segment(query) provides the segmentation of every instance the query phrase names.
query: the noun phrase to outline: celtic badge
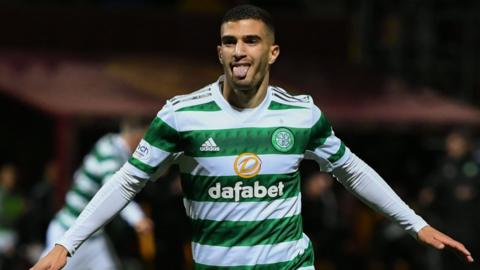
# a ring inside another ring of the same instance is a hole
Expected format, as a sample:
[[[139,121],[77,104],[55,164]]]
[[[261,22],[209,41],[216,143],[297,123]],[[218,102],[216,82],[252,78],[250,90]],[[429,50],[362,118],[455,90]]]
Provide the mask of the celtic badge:
[[[285,128],[279,128],[274,131],[274,132],[272,136],[272,143],[275,148],[276,149],[281,152],[287,152],[293,148],[294,144],[294,136],[292,132],[289,129]]]

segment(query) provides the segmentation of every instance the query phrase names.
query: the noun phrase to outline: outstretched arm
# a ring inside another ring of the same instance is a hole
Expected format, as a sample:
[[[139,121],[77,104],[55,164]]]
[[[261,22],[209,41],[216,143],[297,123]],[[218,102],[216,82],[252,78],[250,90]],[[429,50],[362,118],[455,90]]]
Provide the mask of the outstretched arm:
[[[145,184],[146,180],[136,178],[132,176],[122,167],[96,194],[83,211],[74,224],[57,243],[57,245],[44,257],[29,270],[59,270],[65,265],[68,255],[73,255],[78,248],[86,239],[109,221],[116,214],[125,207],[142,188]]]
[[[352,153],[344,164],[334,169],[333,174],[347,189],[372,208],[382,213],[396,222],[421,242],[439,249],[450,248],[463,256],[467,262],[474,262],[471,254],[462,244],[430,226],[398,197],[398,196],[378,174],[369,166],[358,157]]]

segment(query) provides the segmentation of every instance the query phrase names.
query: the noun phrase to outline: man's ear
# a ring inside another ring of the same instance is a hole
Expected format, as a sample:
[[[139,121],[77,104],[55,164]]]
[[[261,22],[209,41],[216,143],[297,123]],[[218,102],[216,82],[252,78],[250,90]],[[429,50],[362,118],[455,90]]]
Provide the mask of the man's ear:
[[[219,60],[220,63],[223,64],[223,56],[221,51],[221,47],[219,44],[217,47],[217,53]]]
[[[270,50],[269,63],[269,64],[273,64],[276,60],[278,57],[280,53],[280,49],[279,45],[272,45]]]

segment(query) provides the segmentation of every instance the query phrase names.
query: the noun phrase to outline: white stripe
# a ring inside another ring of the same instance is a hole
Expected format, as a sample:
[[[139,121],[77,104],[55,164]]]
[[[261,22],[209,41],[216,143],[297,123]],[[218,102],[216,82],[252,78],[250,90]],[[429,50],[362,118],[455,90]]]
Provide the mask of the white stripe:
[[[114,146],[107,137],[106,137],[101,140],[100,140],[96,146],[97,150],[98,151],[100,155],[107,156],[112,156],[117,154],[116,148]]]
[[[309,266],[305,267],[303,267],[296,269],[299,270],[315,270],[314,266]]]
[[[236,174],[234,168],[234,162],[237,156],[204,157],[198,157],[194,158],[185,156],[185,158],[180,164],[180,171],[183,173],[188,173],[192,175],[217,176],[235,176]],[[274,154],[268,154],[266,155],[258,155],[261,161],[261,168],[259,174],[282,174],[294,172],[298,170],[299,163],[303,158],[303,154],[278,155]]]
[[[339,166],[345,163],[351,154],[351,152],[349,148],[347,147],[345,147],[345,151],[343,156],[338,160],[333,163],[333,166],[334,168]]]
[[[300,194],[298,196],[285,199],[279,199],[267,202],[204,202],[185,200],[185,206],[187,209],[187,215],[193,219],[204,219],[218,221],[255,221],[269,219],[275,219],[289,217],[300,214],[301,212],[301,198]]]
[[[60,212],[59,218],[62,223],[69,227],[71,227],[75,221],[76,219],[77,218],[67,212],[68,211],[64,210]]]
[[[315,105],[313,105],[312,108],[312,125],[318,122],[318,121],[323,113],[324,112],[321,112],[319,108]]]
[[[335,168],[341,165],[347,160],[351,153],[350,149],[346,146],[344,155],[338,160],[336,162],[332,163],[327,159],[321,157],[315,152],[310,151],[306,151],[305,155],[305,159],[310,159],[315,161],[319,164],[320,168],[320,171],[326,172],[330,172]]]
[[[167,124],[173,129],[175,129],[175,121],[173,117],[172,111],[172,107],[170,103],[168,103],[157,113],[157,117]]]
[[[123,165],[122,169],[126,171],[129,174],[134,176],[135,177],[143,179],[149,179],[150,177],[150,175],[146,173],[134,166],[128,162],[127,162]]]
[[[327,159],[333,155],[333,154],[337,153],[341,146],[341,142],[332,132],[332,135],[327,138],[324,144],[316,148],[313,152],[321,158],[326,159]]]
[[[97,192],[100,187],[101,186],[89,178],[84,175],[84,174],[80,172],[76,175],[76,179],[75,183],[81,191],[87,193],[91,195],[93,195]]]
[[[134,153],[133,157],[146,164],[152,167],[157,167],[158,165],[159,164],[170,156],[171,156],[171,153],[165,151],[150,144],[146,141],[142,139]],[[147,152],[141,153],[139,149],[141,147],[145,147]]]
[[[165,174],[172,164],[177,161],[180,157],[182,157],[183,152],[178,152],[180,153],[174,153],[168,156],[162,163],[157,166],[155,172],[151,175],[139,169],[133,165],[128,162],[126,162],[123,166],[119,171],[121,171],[118,173],[126,173],[135,177],[137,177],[143,179],[148,179],[153,181],[158,180],[159,177]]]
[[[75,208],[76,210],[81,211],[87,205],[88,201],[73,191],[71,192],[69,192],[66,197],[66,202]]]
[[[94,156],[90,155],[88,155],[84,163],[86,171],[96,176],[102,176],[107,173],[110,172],[118,170],[121,164],[120,165],[118,161],[111,159],[106,160],[102,161],[98,161]]]
[[[248,125],[240,121],[236,121],[223,111],[206,112],[204,111],[185,111],[177,112],[177,123],[182,126],[177,127],[179,131],[204,130],[226,129],[251,127],[254,128],[284,127],[303,128],[310,128],[312,125],[312,111],[307,109],[305,110],[300,109],[298,110],[292,110],[286,115],[284,111],[280,110],[265,111],[261,118],[257,119],[254,123],[248,123]],[[210,120],[215,118],[215,121]]]
[[[193,259],[197,263],[208,265],[223,266],[239,266],[246,265],[269,264],[289,261],[301,254],[308,248],[309,242],[308,237],[304,234],[302,239],[296,241],[292,241],[269,245],[243,246],[227,247],[204,245],[192,242]]]

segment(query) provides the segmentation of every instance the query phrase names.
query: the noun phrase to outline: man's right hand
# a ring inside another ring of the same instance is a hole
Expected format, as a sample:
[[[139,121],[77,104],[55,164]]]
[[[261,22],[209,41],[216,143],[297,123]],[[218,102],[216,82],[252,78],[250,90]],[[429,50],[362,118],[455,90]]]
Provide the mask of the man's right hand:
[[[30,270],[58,270],[62,269],[65,265],[67,261],[68,251],[63,246],[59,245],[55,245],[55,247],[45,256],[38,261]]]

